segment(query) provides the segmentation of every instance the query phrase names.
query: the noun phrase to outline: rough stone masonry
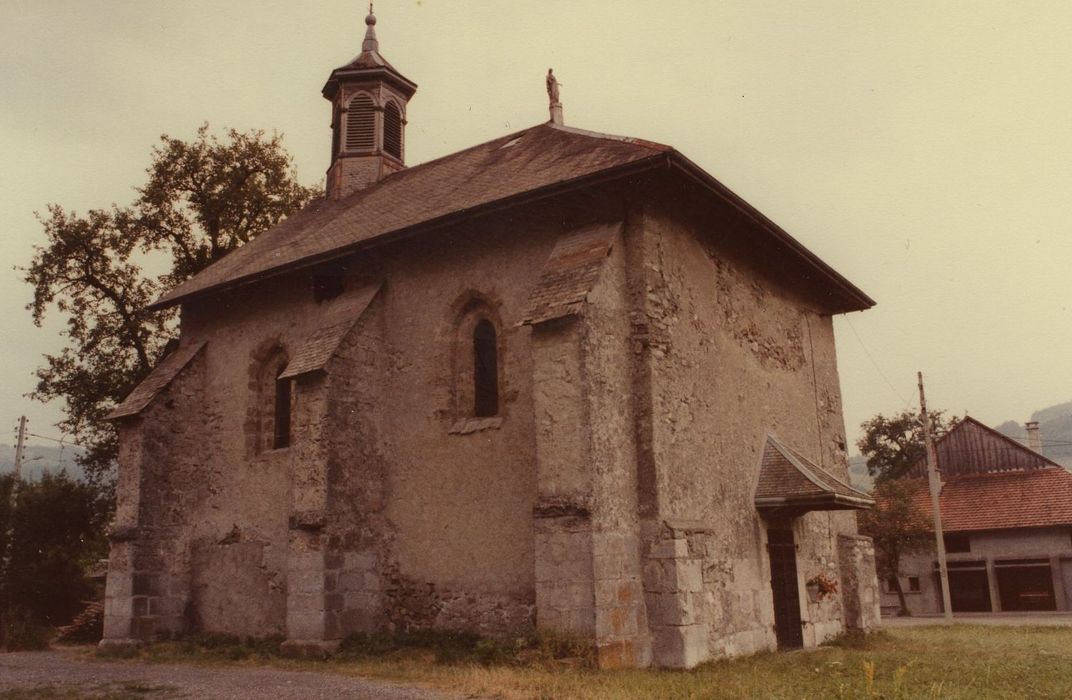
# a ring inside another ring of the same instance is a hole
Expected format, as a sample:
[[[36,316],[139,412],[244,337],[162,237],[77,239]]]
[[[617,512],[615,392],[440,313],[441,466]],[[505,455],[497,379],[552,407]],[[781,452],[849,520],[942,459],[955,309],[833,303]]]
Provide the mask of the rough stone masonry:
[[[417,88],[380,57],[371,21],[361,56],[334,72],[324,91],[333,108],[332,172],[369,172],[371,180],[329,178],[329,194],[172,291],[156,306],[182,306],[179,345],[114,413],[121,445],[118,503],[107,581],[105,646],[201,631],[285,638],[284,649],[294,654],[328,654],[349,634],[417,629],[468,630],[492,636],[524,635],[542,628],[588,640],[604,666],[691,666],[710,658],[820,642],[847,629],[872,629],[877,623],[878,601],[871,541],[857,535],[853,510],[868,500],[848,486],[832,316],[874,303],[776,226],[669,147],[546,123],[410,169],[402,161],[405,106]],[[772,564],[767,532],[791,533],[793,554]],[[814,597],[808,584],[820,576],[841,583],[836,594]]]

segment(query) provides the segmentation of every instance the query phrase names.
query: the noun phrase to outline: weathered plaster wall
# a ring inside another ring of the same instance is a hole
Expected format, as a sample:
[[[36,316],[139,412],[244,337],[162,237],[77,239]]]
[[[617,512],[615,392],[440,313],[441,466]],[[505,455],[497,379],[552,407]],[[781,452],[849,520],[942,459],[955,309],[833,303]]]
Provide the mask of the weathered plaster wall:
[[[995,611],[1000,611],[1000,601],[994,569],[994,562],[1024,559],[1046,559],[1051,561],[1051,571],[1054,575],[1054,591],[1058,609],[1072,610],[1072,541],[1068,527],[1054,527],[966,533],[970,538],[970,552],[947,554],[947,562],[981,562],[985,564],[991,583],[991,599]],[[909,612],[914,615],[940,614],[942,608],[942,597],[939,577],[934,566],[937,560],[935,550],[931,548],[903,557],[901,564],[901,582]],[[881,587],[881,605],[885,614],[896,614],[899,604],[897,595],[884,580]],[[910,592],[908,577],[919,577],[920,591]]]
[[[377,627],[464,627],[491,634],[531,626],[535,601],[532,507],[536,496],[530,329],[518,325],[530,289],[562,226],[561,217],[525,215],[520,218],[488,218],[424,241],[379,250],[348,262],[347,290],[371,279],[383,280],[383,288],[321,376],[300,377],[295,384],[293,444],[287,449],[256,451],[256,440],[245,440],[260,410],[249,384],[251,367],[275,345],[291,354],[319,326],[326,308],[347,302],[345,296],[319,305],[312,300],[308,274],[296,274],[230,292],[205,304],[187,305],[182,329],[187,338],[207,338],[205,402],[218,418],[217,441],[201,482],[211,484],[215,496],[184,516],[206,547],[230,537],[236,543],[263,542],[260,572],[289,589],[288,614],[277,613],[268,629],[301,628],[299,639],[319,635],[330,638]],[[498,321],[500,417],[484,421],[470,421],[472,409],[456,379],[468,339],[458,339],[457,323],[467,299],[479,299]],[[238,610],[255,607],[221,577],[197,582],[200,597],[217,612],[231,600]],[[225,627],[217,631],[247,631],[224,614],[205,624]],[[251,567],[252,557],[244,551],[237,566]]]
[[[690,584],[676,593],[686,616],[653,633],[664,636],[663,646],[689,648],[687,666],[707,656],[747,653],[775,646],[765,527],[751,502],[765,434],[773,433],[831,472],[846,477],[845,444],[831,319],[748,260],[712,242],[716,227],[730,225],[719,219],[672,217],[658,207],[647,207],[643,218],[643,296],[651,387],[652,457],[657,468],[654,486],[658,517],[650,530],[650,547],[665,547],[665,541],[682,542],[687,548],[674,564],[678,576],[702,566],[702,585]],[[804,580],[819,572],[838,578],[837,534],[856,532],[853,514],[811,513],[795,521],[805,643],[811,646],[842,630],[840,599],[811,604],[804,593]],[[654,577],[648,581],[649,603],[669,594]],[[670,523],[668,531],[658,532],[658,523]],[[704,637],[707,649],[694,651]]]

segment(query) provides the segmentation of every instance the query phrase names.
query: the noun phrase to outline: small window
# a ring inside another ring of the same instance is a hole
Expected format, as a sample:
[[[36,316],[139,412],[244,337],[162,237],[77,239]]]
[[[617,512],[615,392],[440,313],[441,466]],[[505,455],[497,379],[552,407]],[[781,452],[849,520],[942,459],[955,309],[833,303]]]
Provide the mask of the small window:
[[[274,450],[289,447],[291,438],[291,382],[289,378],[284,379],[277,376],[275,381],[274,426],[272,446]]]
[[[966,553],[970,552],[970,536],[961,534],[947,534],[943,536],[946,553]]]
[[[254,428],[248,435],[253,454],[288,447],[292,437],[291,432],[293,393],[291,380],[281,378],[289,363],[288,354],[277,344],[272,341],[254,353],[255,364],[251,368],[251,378],[255,381],[256,393],[251,402],[250,426]]]
[[[373,99],[368,95],[360,92],[349,103],[346,118],[346,150],[369,151],[375,149],[375,115]]]
[[[312,282],[313,294],[314,300],[318,303],[330,300],[339,296],[344,290],[344,280],[342,274],[338,273],[318,273],[313,276]]]
[[[886,590],[889,592],[896,592],[897,588],[897,579],[894,577],[889,577],[886,581]]]
[[[397,105],[393,102],[389,102],[384,111],[384,151],[388,154],[400,159],[402,158],[402,118],[401,113]]]
[[[920,578],[917,576],[909,576],[908,579],[909,592],[919,593],[921,589],[920,586]]]
[[[498,415],[498,382],[496,330],[490,320],[484,319],[475,326],[473,337],[474,377],[474,417],[489,417]]]

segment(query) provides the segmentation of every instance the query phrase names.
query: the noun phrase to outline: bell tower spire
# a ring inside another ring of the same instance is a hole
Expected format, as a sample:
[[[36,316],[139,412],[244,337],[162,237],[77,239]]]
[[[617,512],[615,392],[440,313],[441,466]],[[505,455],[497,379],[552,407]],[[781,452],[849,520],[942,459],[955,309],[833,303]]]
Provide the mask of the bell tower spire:
[[[373,3],[369,3],[369,13],[365,20],[367,27],[362,47],[362,52],[378,51],[378,42],[375,31],[376,20],[373,9]]]
[[[375,28],[377,21],[371,2],[365,20],[366,28],[360,55],[332,72],[322,91],[324,97],[332,102],[332,135],[331,164],[327,172],[327,195],[333,199],[339,199],[375,183],[390,174],[404,168],[404,135],[408,103],[418,86],[406,78],[384,59],[380,52]]]

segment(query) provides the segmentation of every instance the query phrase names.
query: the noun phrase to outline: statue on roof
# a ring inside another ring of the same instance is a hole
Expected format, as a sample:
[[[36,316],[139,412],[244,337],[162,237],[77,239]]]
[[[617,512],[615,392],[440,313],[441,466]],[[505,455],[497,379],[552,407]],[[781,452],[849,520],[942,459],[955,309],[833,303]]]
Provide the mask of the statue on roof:
[[[551,106],[554,106],[560,104],[559,97],[560,96],[559,91],[560,84],[557,79],[553,74],[553,69],[549,68],[546,78],[546,86]]]

